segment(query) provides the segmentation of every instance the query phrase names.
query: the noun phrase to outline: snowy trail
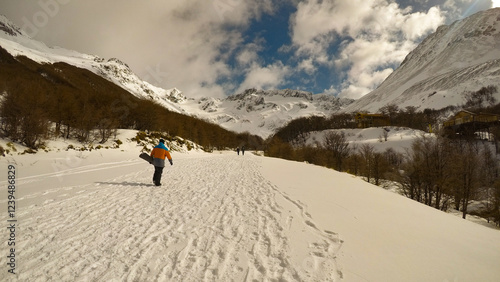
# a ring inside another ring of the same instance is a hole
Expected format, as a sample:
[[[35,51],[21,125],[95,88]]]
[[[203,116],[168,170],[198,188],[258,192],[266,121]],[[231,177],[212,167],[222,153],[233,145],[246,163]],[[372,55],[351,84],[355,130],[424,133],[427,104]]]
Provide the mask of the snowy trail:
[[[114,164],[116,170],[125,165],[135,165],[139,170],[106,180],[61,188],[54,195],[63,199],[28,205],[19,210],[19,259],[18,280],[23,281],[96,281],[251,281],[255,280],[318,281],[339,281],[342,275],[334,261],[342,243],[335,232],[320,229],[303,204],[289,197],[261,175],[259,157],[213,154],[175,160],[175,166],[165,168],[162,187],[151,186],[152,167],[134,162]],[[90,167],[66,172],[81,178],[92,172]],[[0,280],[13,278],[1,272]],[[0,263],[5,265],[5,257],[1,256]],[[6,230],[2,230],[1,237],[7,236]],[[5,222],[6,216],[2,214],[0,220]]]

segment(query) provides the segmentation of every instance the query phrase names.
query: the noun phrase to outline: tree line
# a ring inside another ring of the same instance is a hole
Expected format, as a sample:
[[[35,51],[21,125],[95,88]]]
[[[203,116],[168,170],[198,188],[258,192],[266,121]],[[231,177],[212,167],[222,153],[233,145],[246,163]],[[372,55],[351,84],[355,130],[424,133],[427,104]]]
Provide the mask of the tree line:
[[[457,210],[461,210],[464,218],[466,217],[469,201],[474,200],[484,199],[491,205],[483,216],[495,218],[496,223],[500,223],[499,213],[500,205],[500,179],[498,175],[498,161],[490,143],[478,141],[473,139],[451,139],[441,136],[435,137],[421,137],[414,142],[410,151],[406,153],[404,160],[400,168],[401,172],[394,175],[393,179],[398,182],[403,195],[438,209],[445,210],[451,205]]]
[[[232,148],[245,144],[249,147],[258,147],[264,142],[261,138],[247,133],[237,134],[212,123],[189,116],[169,111],[153,101],[138,98],[118,86],[87,70],[78,68],[65,63],[39,64],[23,56],[14,58],[0,47],[0,93],[1,97],[0,114],[0,134],[34,149],[39,148],[47,139],[56,137],[75,138],[82,142],[94,142],[103,143],[114,136],[117,129],[130,129],[168,132],[172,136],[178,136],[192,141],[206,148]]]

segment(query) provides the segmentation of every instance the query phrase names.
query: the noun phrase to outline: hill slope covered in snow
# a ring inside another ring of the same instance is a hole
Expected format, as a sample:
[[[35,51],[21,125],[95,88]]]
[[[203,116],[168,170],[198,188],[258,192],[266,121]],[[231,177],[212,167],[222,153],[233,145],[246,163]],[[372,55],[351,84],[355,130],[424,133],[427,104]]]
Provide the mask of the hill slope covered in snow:
[[[451,105],[460,105],[465,102],[464,93],[473,92],[490,85],[495,86],[500,89],[500,45],[500,7],[481,12],[447,26],[440,26],[436,32],[427,37],[416,49],[411,52],[397,69],[376,89],[349,106],[345,111],[356,111],[363,110],[375,112],[382,107],[389,104],[394,104],[402,108],[409,106],[414,106],[421,110],[428,108],[439,109]],[[500,101],[500,90],[495,97]]]

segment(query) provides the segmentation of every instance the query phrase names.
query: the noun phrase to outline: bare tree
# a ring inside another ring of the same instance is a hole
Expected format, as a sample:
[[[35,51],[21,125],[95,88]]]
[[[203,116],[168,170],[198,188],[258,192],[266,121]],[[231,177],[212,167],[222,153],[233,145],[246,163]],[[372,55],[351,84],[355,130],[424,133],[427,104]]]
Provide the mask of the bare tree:
[[[362,175],[366,177],[367,178],[367,182],[370,182],[373,176],[374,157],[375,151],[374,146],[369,144],[364,144],[360,146],[359,151],[362,161],[362,166],[361,171]]]
[[[349,143],[346,138],[344,132],[331,131],[326,133],[324,139],[324,148],[330,152],[332,156],[335,163],[335,169],[342,171],[343,167],[344,160],[348,157],[351,151],[349,147]]]
[[[47,106],[47,97],[44,92],[40,90],[39,84],[33,84],[29,85],[21,82],[16,89],[8,91],[4,96],[0,109],[2,120],[2,127],[6,134],[14,140],[18,140],[22,142],[28,147],[34,149],[38,148],[48,131],[48,127],[49,123],[46,112],[44,110]]]
[[[443,210],[447,209],[450,201],[450,197],[453,185],[452,159],[453,155],[453,150],[448,139],[439,136],[435,137],[428,137],[422,136],[414,141],[410,150],[407,151],[406,157],[402,167],[404,173],[399,176],[399,181],[402,193],[411,198],[430,206]]]
[[[378,186],[380,185],[385,175],[385,174],[388,170],[388,163],[384,156],[384,154],[376,152],[375,152],[372,159],[373,161],[372,172],[373,178],[375,182],[374,184]]]
[[[382,136],[384,136],[385,143],[386,141],[387,143],[387,139],[389,136],[389,130],[388,128],[384,128],[384,131],[382,132]]]
[[[498,180],[494,183],[493,196],[493,203],[492,208],[491,215],[494,219],[498,226],[500,226],[500,179],[496,179]]]
[[[483,87],[479,90],[475,92],[469,92],[465,94],[465,99],[466,101],[465,106],[474,110],[479,110],[487,106],[491,106],[495,104],[496,100],[493,94],[497,93],[497,87],[492,85],[485,87]]]
[[[419,149],[419,145],[416,141],[412,144],[412,148],[406,150],[405,159],[401,167],[401,172],[399,175],[399,179],[400,191],[403,195],[419,202],[423,202],[422,199],[424,183],[423,170],[423,158],[421,152]]]
[[[394,104],[389,104],[379,109],[379,112],[389,117],[391,124],[395,124],[395,120],[399,110],[398,106]]]
[[[474,140],[470,139],[468,140],[458,140],[454,142],[454,154],[452,158],[452,165],[453,179],[455,183],[454,188],[455,208],[462,211],[462,216],[465,220],[469,203],[472,199],[477,191],[480,181],[480,173],[479,148],[478,143]]]

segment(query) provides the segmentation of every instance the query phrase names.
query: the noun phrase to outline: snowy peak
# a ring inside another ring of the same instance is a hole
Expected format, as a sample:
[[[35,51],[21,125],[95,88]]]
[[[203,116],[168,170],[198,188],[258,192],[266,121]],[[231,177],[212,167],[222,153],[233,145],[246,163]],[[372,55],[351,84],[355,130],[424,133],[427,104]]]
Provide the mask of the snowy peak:
[[[265,96],[278,96],[285,97],[300,98],[311,101],[313,100],[313,93],[299,90],[286,89],[282,90],[258,90],[254,88],[246,90],[242,93],[234,95],[228,97],[229,100],[243,100],[248,97]]]
[[[312,93],[304,91],[287,89],[283,90],[258,90],[254,88],[250,88],[239,94],[232,95],[226,98],[227,101],[232,101],[236,103],[236,109],[240,110],[244,109],[248,112],[264,110],[265,109],[274,109],[278,110],[281,108],[287,112],[296,106],[303,109],[309,108],[308,107],[307,103],[313,102],[313,97]],[[271,102],[271,101],[281,100],[281,103]]]
[[[328,112],[334,112],[351,103],[354,100],[338,98],[332,95],[322,94],[318,94],[314,95],[310,92],[305,91],[288,89],[280,90],[259,90],[252,88],[253,89],[248,89],[239,94],[232,95],[226,98],[227,101],[233,101],[237,102],[241,105],[240,108],[246,104],[261,105],[266,104],[266,101],[277,101],[281,102],[280,104],[288,103],[297,105],[306,109],[308,104],[313,104],[317,106],[324,104],[330,104],[325,106],[324,109]]]
[[[176,88],[172,88],[174,89],[165,90],[165,98],[175,103],[181,103],[187,100],[187,97],[182,94],[184,93],[180,90]]]
[[[23,35],[22,31],[3,15],[0,15],[0,32],[13,37],[17,36],[21,36]]]
[[[312,93],[304,91],[287,89],[281,90],[258,90],[253,88],[245,90],[241,93],[230,96],[224,99],[208,98],[203,98],[196,101],[192,100],[187,101],[181,105],[192,113],[201,118],[209,120],[231,130],[238,132],[245,132],[247,131],[265,138],[275,132],[275,130],[283,126],[291,120],[302,117],[315,115],[318,116],[327,116],[344,108],[354,101],[350,99],[340,99],[332,95],[313,95]]]
[[[422,110],[426,108],[440,108],[452,105],[460,105],[464,103],[464,94],[491,85],[500,86],[498,78],[500,71],[500,7],[481,12],[447,26],[442,26],[429,36],[411,52],[407,56],[400,66],[375,90],[353,103],[347,110],[352,111],[365,110],[374,112],[388,104],[395,104],[401,107],[414,106]]]

